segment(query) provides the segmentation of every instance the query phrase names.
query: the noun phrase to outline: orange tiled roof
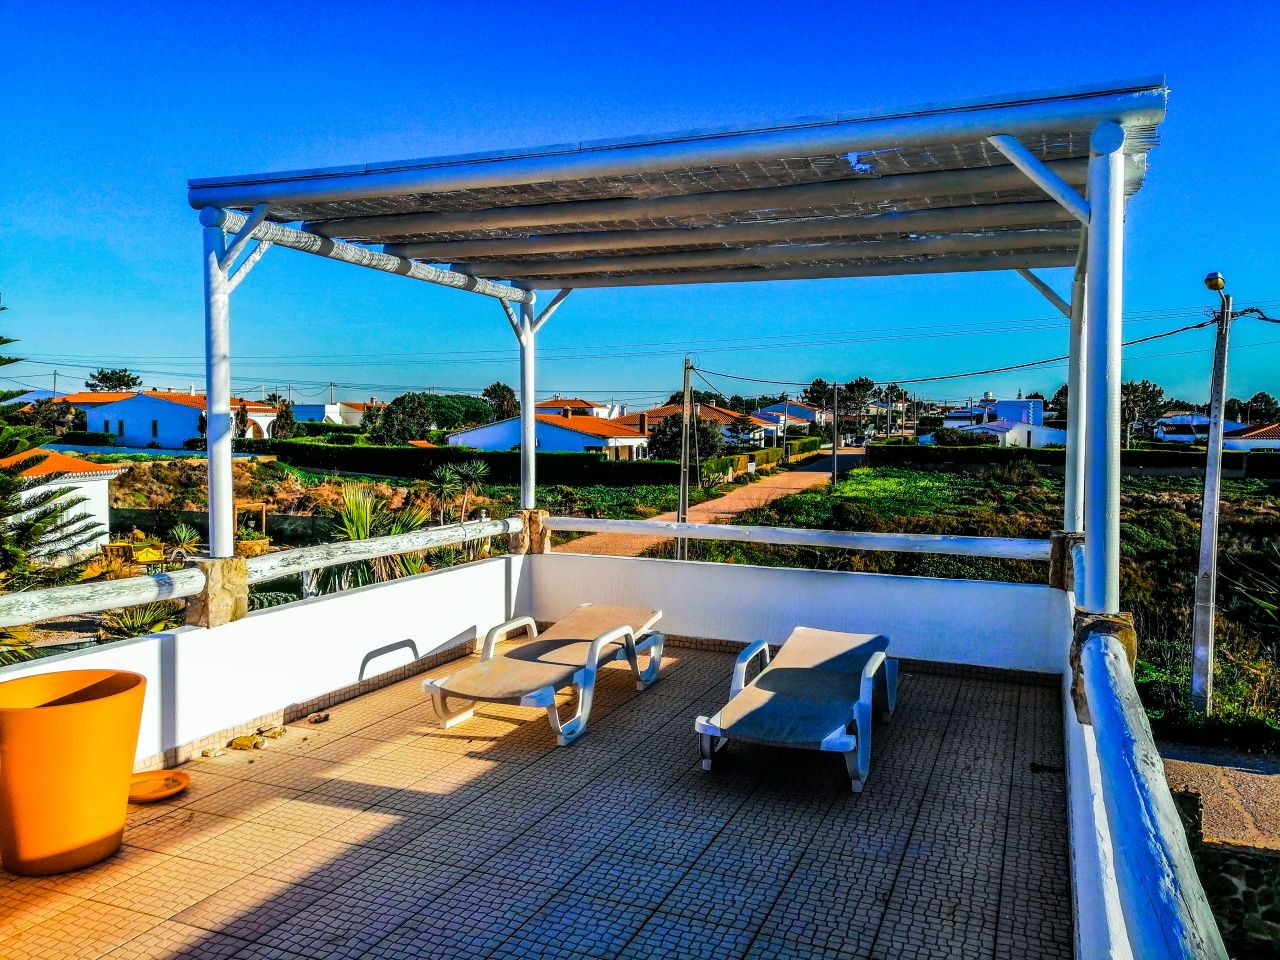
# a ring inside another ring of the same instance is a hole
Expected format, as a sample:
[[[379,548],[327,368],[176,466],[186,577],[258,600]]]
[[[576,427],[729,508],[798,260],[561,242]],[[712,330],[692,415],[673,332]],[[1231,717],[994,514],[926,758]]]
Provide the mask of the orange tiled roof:
[[[387,403],[377,402],[372,403],[340,401],[340,405],[356,410],[362,411],[368,409],[381,409],[386,407]]]
[[[206,408],[206,395],[174,391],[147,390],[143,391],[113,392],[109,391],[91,391],[72,393],[56,398],[54,402],[68,403],[74,406],[98,406],[121,401],[142,395],[202,410]],[[233,397],[231,403],[233,410],[243,404],[249,412],[266,413],[276,411],[273,406],[262,402]]]
[[[772,422],[747,414],[742,414],[707,403],[696,404],[699,418],[726,426],[731,425],[744,416],[753,426],[772,427]],[[647,416],[651,426],[671,416],[679,416],[682,411],[680,404],[668,404],[645,411],[629,414],[614,421],[632,426],[636,426],[642,413]]]
[[[551,398],[537,403],[536,408],[561,409],[594,409],[603,405],[580,398]]]
[[[45,459],[22,471],[22,476],[27,477],[45,476],[56,473],[77,474],[100,473],[118,473],[126,468],[116,464],[96,464],[55,451],[40,449],[33,449],[0,460],[0,467],[7,467],[43,454]]]
[[[432,449],[437,448],[437,445],[429,441],[423,440],[411,440],[407,442],[413,446],[421,448]]]
[[[587,415],[566,417],[562,416],[540,414],[535,416],[538,422],[570,430],[581,434],[603,438],[622,438],[639,439],[647,436],[633,427],[624,425],[617,420],[609,420]]]
[[[1272,423],[1235,430],[1227,434],[1230,439],[1268,440],[1280,440],[1280,423]]]

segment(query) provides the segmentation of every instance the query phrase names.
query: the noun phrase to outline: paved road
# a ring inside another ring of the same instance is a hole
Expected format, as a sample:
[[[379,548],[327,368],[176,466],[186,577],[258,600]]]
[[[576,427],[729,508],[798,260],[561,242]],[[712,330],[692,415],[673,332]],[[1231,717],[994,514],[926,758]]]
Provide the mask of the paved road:
[[[810,461],[794,469],[769,475],[756,482],[736,488],[726,495],[690,507],[688,521],[696,523],[720,523],[730,521],[747,510],[763,506],[779,498],[828,483],[831,472],[831,456],[824,456]],[[579,553],[612,556],[635,557],[671,538],[608,533],[587,535],[555,548],[556,552]],[[844,471],[858,464],[862,458],[862,448],[841,448],[839,455],[839,470]],[[677,520],[675,512],[659,514],[652,519],[664,521]]]

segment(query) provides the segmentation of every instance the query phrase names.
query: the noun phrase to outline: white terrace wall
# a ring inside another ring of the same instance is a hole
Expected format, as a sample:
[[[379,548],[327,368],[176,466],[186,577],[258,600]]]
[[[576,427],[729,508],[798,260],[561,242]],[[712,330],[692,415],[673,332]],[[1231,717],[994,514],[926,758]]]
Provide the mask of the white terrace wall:
[[[406,665],[410,660],[482,636],[490,627],[513,616],[521,557],[500,557],[467,565],[252,613],[247,618],[212,629],[186,628],[48,658],[0,670],[0,679],[59,670],[118,669],[142,673],[148,681],[137,757],[149,757]]]
[[[1073,608],[1066,592],[1046,586],[649,559],[624,559],[559,553],[529,556],[525,565],[532,616],[539,620],[555,620],[577,604],[589,601],[660,607],[665,612],[658,628],[675,635],[748,642],[759,638],[781,643],[796,625],[888,635],[895,656],[1056,674],[1066,670]]]

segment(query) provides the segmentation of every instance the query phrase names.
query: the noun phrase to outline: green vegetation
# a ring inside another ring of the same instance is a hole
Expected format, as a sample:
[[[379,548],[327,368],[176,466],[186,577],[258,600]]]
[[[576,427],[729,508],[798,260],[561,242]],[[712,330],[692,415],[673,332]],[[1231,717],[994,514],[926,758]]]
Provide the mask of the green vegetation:
[[[1215,653],[1215,716],[1205,719],[1191,709],[1189,698],[1191,613],[1199,537],[1200,480],[1192,478],[1125,478],[1122,488],[1122,608],[1134,613],[1139,641],[1139,662],[1135,677],[1158,737],[1280,752],[1280,517],[1275,485],[1259,480],[1225,481],[1223,490],[1218,625]],[[980,473],[922,471],[882,467],[852,470],[836,487],[792,495],[740,516],[738,523],[825,529],[1044,538],[1061,526],[1062,483],[1023,461]],[[691,545],[696,558],[755,564],[1043,583],[1045,565],[1030,562],[757,545],[701,541]]]

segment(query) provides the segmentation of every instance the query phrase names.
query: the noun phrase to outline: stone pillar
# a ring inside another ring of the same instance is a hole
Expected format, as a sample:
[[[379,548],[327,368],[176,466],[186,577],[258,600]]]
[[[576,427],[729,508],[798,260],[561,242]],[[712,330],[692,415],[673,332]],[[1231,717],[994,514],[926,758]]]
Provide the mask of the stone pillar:
[[[524,521],[522,530],[511,535],[509,549],[512,554],[539,554],[549,552],[550,531],[544,523],[549,515],[546,510],[521,510],[517,515]]]
[[[1075,573],[1072,557],[1072,551],[1075,546],[1083,543],[1084,537],[1083,533],[1056,531],[1051,536],[1051,554],[1049,570],[1049,585],[1055,588],[1071,591],[1075,589]]]
[[[195,560],[192,565],[204,572],[206,579],[205,590],[187,600],[186,621],[188,625],[214,627],[245,617],[248,611],[248,597],[247,560],[240,557]]]
[[[1073,637],[1069,659],[1072,676],[1072,699],[1081,723],[1091,723],[1087,702],[1083,690],[1083,680],[1080,662],[1080,650],[1091,633],[1110,635],[1119,641],[1124,649],[1131,672],[1136,664],[1137,638],[1132,614],[1124,612],[1112,615],[1092,614],[1077,608],[1074,620]]]

